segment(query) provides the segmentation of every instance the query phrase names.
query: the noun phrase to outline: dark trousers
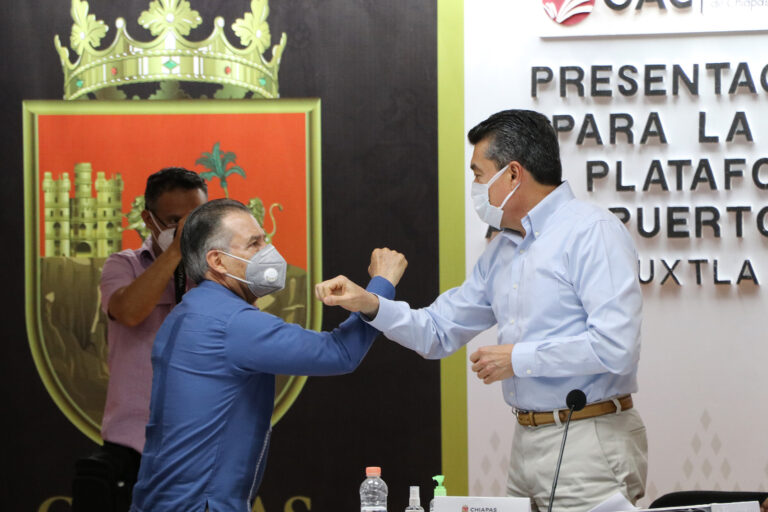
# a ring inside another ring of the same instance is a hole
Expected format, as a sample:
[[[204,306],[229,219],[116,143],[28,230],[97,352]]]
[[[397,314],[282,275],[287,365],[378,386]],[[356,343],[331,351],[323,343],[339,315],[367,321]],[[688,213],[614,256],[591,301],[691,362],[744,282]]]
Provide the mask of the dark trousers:
[[[136,482],[142,454],[131,448],[105,441],[103,446],[89,456],[76,461],[72,492],[73,496],[72,508],[73,512],[127,512],[130,507],[133,487]]]

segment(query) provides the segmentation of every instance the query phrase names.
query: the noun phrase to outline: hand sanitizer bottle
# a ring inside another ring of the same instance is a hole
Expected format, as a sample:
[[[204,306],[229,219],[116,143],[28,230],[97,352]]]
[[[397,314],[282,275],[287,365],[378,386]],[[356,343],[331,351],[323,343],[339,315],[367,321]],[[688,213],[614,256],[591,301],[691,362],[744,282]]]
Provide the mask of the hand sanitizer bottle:
[[[407,512],[424,512],[424,509],[420,505],[419,486],[410,486],[409,506],[404,510]]]
[[[443,485],[444,479],[444,475],[437,475],[432,478],[438,483],[434,490],[434,497],[430,502],[430,512],[434,512],[434,498],[440,496],[446,496],[447,494],[446,488]]]

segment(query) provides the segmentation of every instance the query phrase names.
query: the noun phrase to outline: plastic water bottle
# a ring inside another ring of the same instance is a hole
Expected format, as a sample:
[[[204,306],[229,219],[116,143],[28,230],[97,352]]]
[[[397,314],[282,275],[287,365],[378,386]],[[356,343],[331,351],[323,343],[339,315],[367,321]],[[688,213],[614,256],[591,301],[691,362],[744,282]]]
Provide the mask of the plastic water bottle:
[[[381,467],[366,467],[366,478],[360,486],[361,512],[386,512],[387,508],[387,497],[388,489],[386,484],[381,478]]]
[[[410,486],[409,505],[405,510],[405,512],[424,512],[424,508],[420,506],[419,486]]]

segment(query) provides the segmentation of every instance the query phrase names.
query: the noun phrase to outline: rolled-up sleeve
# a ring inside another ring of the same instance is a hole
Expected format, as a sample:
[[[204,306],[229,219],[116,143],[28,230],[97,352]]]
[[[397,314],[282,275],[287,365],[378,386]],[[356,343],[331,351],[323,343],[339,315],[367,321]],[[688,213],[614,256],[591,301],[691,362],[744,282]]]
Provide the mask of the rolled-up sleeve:
[[[102,271],[100,282],[101,302],[101,306],[104,313],[108,314],[108,306],[112,295],[118,290],[131,284],[137,277],[132,265],[130,261],[121,253],[113,253],[105,262]]]

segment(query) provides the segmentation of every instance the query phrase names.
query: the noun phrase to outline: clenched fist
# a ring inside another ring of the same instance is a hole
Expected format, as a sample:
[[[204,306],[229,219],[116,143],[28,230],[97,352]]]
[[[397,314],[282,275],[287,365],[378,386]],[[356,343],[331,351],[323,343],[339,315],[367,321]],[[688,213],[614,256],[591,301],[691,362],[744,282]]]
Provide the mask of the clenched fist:
[[[315,294],[317,299],[322,301],[325,305],[334,306],[338,305],[351,312],[355,312],[359,311],[370,318],[375,317],[378,311],[379,304],[378,297],[374,294],[362,288],[344,276],[339,276],[316,285],[315,290]]]
[[[481,347],[470,356],[470,360],[473,364],[472,371],[476,372],[478,378],[487,384],[514,376],[511,360],[511,354],[515,344],[501,344]]]
[[[372,252],[370,264],[368,270],[370,277],[380,276],[386,279],[395,286],[398,284],[408,264],[404,255],[396,251],[385,248],[377,248]]]
[[[317,299],[330,306],[340,306],[352,312],[360,312],[372,319],[378,314],[379,303],[378,297],[359,286],[344,276],[338,276],[332,279],[316,284],[315,293]],[[407,266],[407,261],[402,254],[387,248],[380,248],[373,251],[368,271],[371,278],[378,276],[385,278],[394,286],[398,284]]]

